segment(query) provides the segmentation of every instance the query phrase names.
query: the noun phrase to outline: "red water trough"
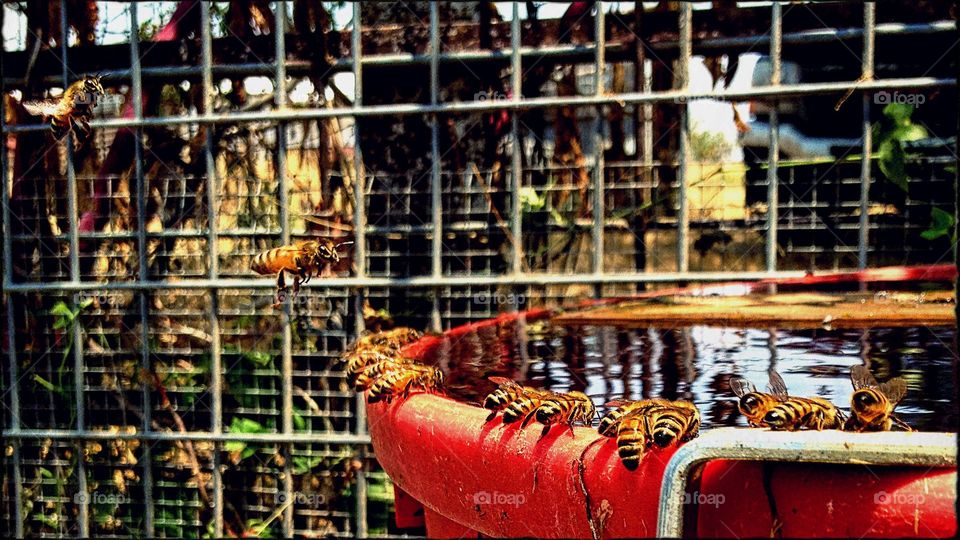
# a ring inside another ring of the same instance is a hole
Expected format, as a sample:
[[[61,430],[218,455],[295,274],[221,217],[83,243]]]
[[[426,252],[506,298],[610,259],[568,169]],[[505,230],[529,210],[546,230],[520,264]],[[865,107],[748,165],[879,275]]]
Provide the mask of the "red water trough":
[[[378,460],[397,487],[397,525],[415,525],[421,504],[428,537],[508,537],[595,538],[655,537],[658,530],[658,512],[665,470],[677,448],[649,451],[636,471],[628,471],[619,461],[614,440],[603,438],[593,428],[554,429],[541,439],[539,428],[523,429],[496,421],[484,422],[489,411],[442,396],[421,394],[391,403],[368,405],[369,430]],[[769,537],[773,534],[812,537],[948,537],[956,535],[956,465],[943,467],[892,467],[720,459],[707,462],[689,487],[690,509],[684,515],[696,527],[685,529],[702,537]],[[835,283],[845,281],[946,281],[956,279],[956,266],[880,269],[855,273],[806,276],[789,284]],[[412,357],[427,356],[445,341],[485,327],[550,317],[550,311],[538,310],[511,314],[454,329],[441,336],[428,336],[404,350]],[[711,430],[736,442],[738,434],[771,438],[781,435],[758,430]],[[708,293],[723,284],[685,290]],[[839,438],[858,435],[836,433]],[[805,432],[790,437],[816,435]]]

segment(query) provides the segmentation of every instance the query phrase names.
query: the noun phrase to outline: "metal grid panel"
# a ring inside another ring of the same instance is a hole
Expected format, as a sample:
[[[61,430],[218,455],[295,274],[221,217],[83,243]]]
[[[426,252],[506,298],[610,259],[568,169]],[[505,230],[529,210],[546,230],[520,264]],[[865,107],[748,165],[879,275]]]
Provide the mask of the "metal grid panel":
[[[9,153],[3,152],[4,281],[8,365],[3,374],[7,394],[3,436],[11,441],[4,470],[11,495],[5,502],[4,521],[16,535],[170,536],[236,533],[223,516],[228,502],[248,525],[270,523],[286,535],[307,531],[366,536],[371,525],[371,481],[383,487],[386,481],[370,462],[362,404],[346,387],[334,362],[347,341],[362,328],[365,299],[423,327],[445,328],[507,310],[560,304],[574,295],[624,295],[645,284],[797,275],[778,269],[777,250],[785,231],[798,227],[797,208],[817,208],[817,201],[780,193],[794,179],[778,165],[778,114],[771,112],[764,239],[744,240],[766,248],[765,266],[753,268],[733,253],[720,272],[695,270],[702,261],[690,256],[691,228],[712,221],[690,202],[708,196],[691,179],[704,176],[691,156],[689,101],[710,96],[732,101],[843,93],[853,85],[862,92],[863,116],[859,176],[838,172],[835,186],[860,186],[855,226],[844,216],[850,255],[833,266],[867,266],[870,249],[872,191],[870,97],[875,90],[954,87],[955,79],[927,76],[875,79],[874,36],[950,31],[949,25],[876,26],[874,5],[865,4],[862,29],[783,35],[781,5],[773,3],[769,37],[699,39],[698,49],[769,46],[774,68],[770,85],[747,90],[698,92],[689,90],[693,8],[683,3],[678,15],[679,42],[636,48],[638,58],[677,51],[677,83],[673,90],[653,92],[645,76],[632,90],[615,91],[605,85],[609,53],[620,49],[605,42],[605,5],[596,10],[593,46],[524,47],[518,2],[513,3],[509,50],[444,51],[440,7],[432,2],[417,29],[429,37],[425,51],[413,54],[362,54],[360,4],[354,4],[350,58],[335,59],[329,72],[353,72],[355,83],[351,106],[293,107],[287,102],[287,77],[311,74],[311,63],[288,58],[284,32],[273,32],[275,61],[215,65],[212,51],[213,3],[199,2],[199,66],[143,68],[137,5],[130,3],[130,69],[105,73],[105,81],[130,83],[132,116],[92,122],[99,136],[132,129],[134,160],[130,176],[115,182],[79,169],[71,140],[58,149],[61,174],[21,180],[52,185],[21,196],[11,212]],[[314,230],[299,218],[318,194],[298,186],[288,150],[292,140],[309,138],[309,122],[329,119],[352,125],[355,149],[349,173],[329,177],[351,187],[355,242],[353,272],[318,281],[279,315],[270,308],[273,280],[249,277],[249,260],[258,250],[338,229]],[[780,80],[782,45],[841,39],[863,41],[862,79],[786,85]],[[487,113],[508,114],[510,164],[502,169],[445,168],[442,127],[473,122]],[[363,152],[364,119],[422,119],[430,149],[416,172],[366,171]],[[533,143],[522,115],[533,109],[580,118],[588,160],[582,167],[529,167],[521,161],[521,149]],[[446,70],[484,59],[509,69],[509,96],[471,101],[453,99],[441,90]],[[568,94],[523,96],[524,66],[548,57],[581,64],[594,75],[591,87]],[[243,74],[272,76],[275,107],[269,111],[214,112],[215,77]],[[364,104],[364,67],[420,68],[424,99],[384,104]],[[186,116],[143,111],[144,79],[199,81],[200,106]],[[641,161],[606,161],[603,151],[610,127],[603,110],[618,105],[644,122],[635,126],[645,150]],[[680,107],[679,149],[673,164],[653,160],[649,121],[654,107]],[[105,179],[100,205],[134,204],[136,223],[111,222],[97,232],[77,233],[81,213]],[[172,165],[150,146],[151,129],[176,129],[195,142],[190,159]],[[267,124],[262,136],[231,147],[218,146],[214,129]],[[663,197],[657,220],[638,238],[634,223],[620,212]],[[85,306],[76,320],[99,321],[96,327],[57,321],[52,305]],[[27,503],[51,507],[47,522],[26,522],[15,515]],[[42,353],[14,340],[25,323],[51,348]],[[1,125],[4,137],[41,135],[47,125]],[[159,199],[169,212],[159,232],[147,221]],[[71,80],[70,47],[61,39],[62,85]],[[273,2],[277,28],[286,27],[287,2]],[[263,174],[246,176],[237,161],[256,159]],[[568,251],[553,257],[541,251],[559,238]],[[113,495],[108,505],[73,493]],[[303,494],[318,494],[307,504],[281,504]],[[60,10],[60,35],[69,35],[67,11]],[[52,386],[46,407],[32,398]],[[67,218],[55,228],[46,222],[50,213]],[[200,519],[211,504],[213,521]],[[148,175],[157,191],[148,193]]]

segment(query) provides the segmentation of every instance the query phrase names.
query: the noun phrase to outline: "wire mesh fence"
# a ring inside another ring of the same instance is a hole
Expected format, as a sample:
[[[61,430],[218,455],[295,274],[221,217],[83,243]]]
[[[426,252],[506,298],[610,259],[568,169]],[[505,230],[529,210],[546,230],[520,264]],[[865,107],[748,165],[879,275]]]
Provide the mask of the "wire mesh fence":
[[[769,6],[730,8],[757,28],[735,28],[712,11],[661,8],[635,18],[622,3],[606,3],[551,19],[527,12],[525,3],[498,3],[495,17],[480,3],[431,3],[185,2],[98,2],[101,19],[70,2],[3,6],[14,33],[4,25],[3,206],[4,232],[3,527],[18,536],[378,536],[403,534],[392,521],[393,490],[370,450],[363,407],[346,383],[337,357],[365,327],[392,323],[439,330],[516,309],[562,305],[574,297],[625,294],[660,284],[798,275],[812,269],[935,262],[949,253],[949,237],[929,235],[934,208],[955,216],[957,210],[940,194],[955,188],[955,157],[946,145],[928,154],[909,153],[901,163],[906,189],[888,179],[890,162],[870,142],[883,137],[875,92],[910,90],[932,102],[914,117],[932,139],[955,137],[955,65],[949,57],[873,77],[890,43],[920,36],[946,55],[954,27],[946,12],[907,13],[871,4],[850,9]],[[265,249],[315,237],[350,238],[355,246],[326,279],[315,279],[281,309],[274,308],[275,278],[253,275],[250,260]],[[771,132],[758,161],[702,157],[691,121],[701,100],[756,104]],[[776,133],[811,97],[837,99],[853,88],[845,110],[860,110],[848,153],[819,160],[779,160],[790,141]],[[94,113],[92,137],[54,138],[47,124],[25,114],[22,100],[57,96],[70,82],[100,71],[108,93]],[[755,50],[769,53],[775,75],[752,87],[693,88],[693,57],[725,62],[732,78],[735,58]],[[827,47],[853,49],[836,77],[791,80],[784,59]]]

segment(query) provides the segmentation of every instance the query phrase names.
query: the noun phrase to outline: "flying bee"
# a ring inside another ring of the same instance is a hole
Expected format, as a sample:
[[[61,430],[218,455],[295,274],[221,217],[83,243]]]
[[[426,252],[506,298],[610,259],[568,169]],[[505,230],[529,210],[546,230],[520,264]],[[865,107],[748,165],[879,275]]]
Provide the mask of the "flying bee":
[[[414,389],[420,389],[426,391],[433,391],[442,389],[444,377],[442,371],[436,367],[412,364],[402,365],[389,370],[370,386],[368,402],[375,403],[383,400],[390,402],[396,396],[404,398]]]
[[[825,429],[840,429],[844,423],[844,417],[840,410],[826,399],[795,397],[790,397],[785,399],[766,413],[763,418],[763,424],[775,430],[795,431],[801,429],[814,429],[818,431]]]
[[[731,378],[730,385],[735,395],[739,398],[738,409],[746,418],[751,427],[760,427],[764,425],[764,419],[767,412],[785,400],[788,396],[786,386],[781,376],[772,368],[769,373],[768,393],[758,392],[752,382],[740,377]]]
[[[646,399],[637,401],[623,400],[617,400],[611,401],[605,404],[606,407],[613,407],[601,419],[598,428],[599,433],[606,437],[614,437],[617,433],[617,428],[621,419],[626,415],[638,411],[647,411],[655,407],[659,407],[668,406],[670,402],[664,399]]]
[[[894,415],[894,409],[907,393],[907,383],[901,376],[879,385],[867,366],[858,365],[851,368],[850,375],[854,390],[851,400],[850,417],[844,425],[844,429],[860,432],[865,431],[889,431],[894,423],[908,431],[913,431],[911,427]]]
[[[353,381],[354,387],[357,392],[361,392],[370,389],[374,383],[389,372],[402,366],[407,366],[413,363],[409,358],[387,358],[369,365],[364,368],[355,376]]]
[[[355,351],[370,349],[384,349],[399,350],[404,346],[420,339],[423,334],[415,329],[407,327],[398,327],[390,330],[367,334],[357,339],[352,348]]]
[[[86,137],[90,131],[88,120],[100,96],[104,96],[105,92],[100,82],[100,75],[95,76],[86,76],[68,86],[61,96],[56,98],[28,101],[23,102],[24,109],[33,116],[42,116],[44,120],[49,119],[52,131],[55,137],[59,139],[68,131],[72,129],[80,136]]]
[[[319,240],[317,241],[306,241],[271,249],[256,255],[251,264],[251,270],[261,275],[277,275],[277,305],[282,301],[283,293],[287,288],[285,275],[293,275],[293,294],[297,295],[301,284],[306,283],[314,276],[320,274],[325,265],[333,265],[340,261],[339,248],[354,243],[346,242],[335,244],[329,240]]]
[[[658,407],[651,410],[650,415],[650,423],[653,442],[662,449],[676,442],[688,442],[699,435],[700,419],[699,411],[695,404],[687,401],[674,401],[667,407]]]
[[[580,391],[572,391],[561,394],[557,394],[551,398],[546,400],[536,409],[535,414],[536,421],[544,425],[541,436],[545,436],[553,425],[563,423],[571,426],[577,421],[589,426],[596,413],[596,409],[590,397]]]

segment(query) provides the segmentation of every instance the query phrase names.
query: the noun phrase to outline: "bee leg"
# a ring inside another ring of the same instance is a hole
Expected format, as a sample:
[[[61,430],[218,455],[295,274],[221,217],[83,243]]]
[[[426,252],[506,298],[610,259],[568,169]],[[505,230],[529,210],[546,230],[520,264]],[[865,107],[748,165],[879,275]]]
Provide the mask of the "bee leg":
[[[551,426],[550,424],[544,426],[541,432],[540,438],[542,439],[544,437],[549,433]]]
[[[497,415],[497,411],[493,411],[486,417],[485,422],[489,422],[493,420],[496,416]]]
[[[521,428],[523,428],[535,417],[536,409],[533,410],[526,415],[521,423]]]
[[[894,415],[890,415],[891,420],[906,431],[916,431],[905,422]]]
[[[63,126],[58,123],[56,117],[52,117],[50,123],[52,132],[55,138],[58,139],[62,138],[65,134],[69,126]]]

